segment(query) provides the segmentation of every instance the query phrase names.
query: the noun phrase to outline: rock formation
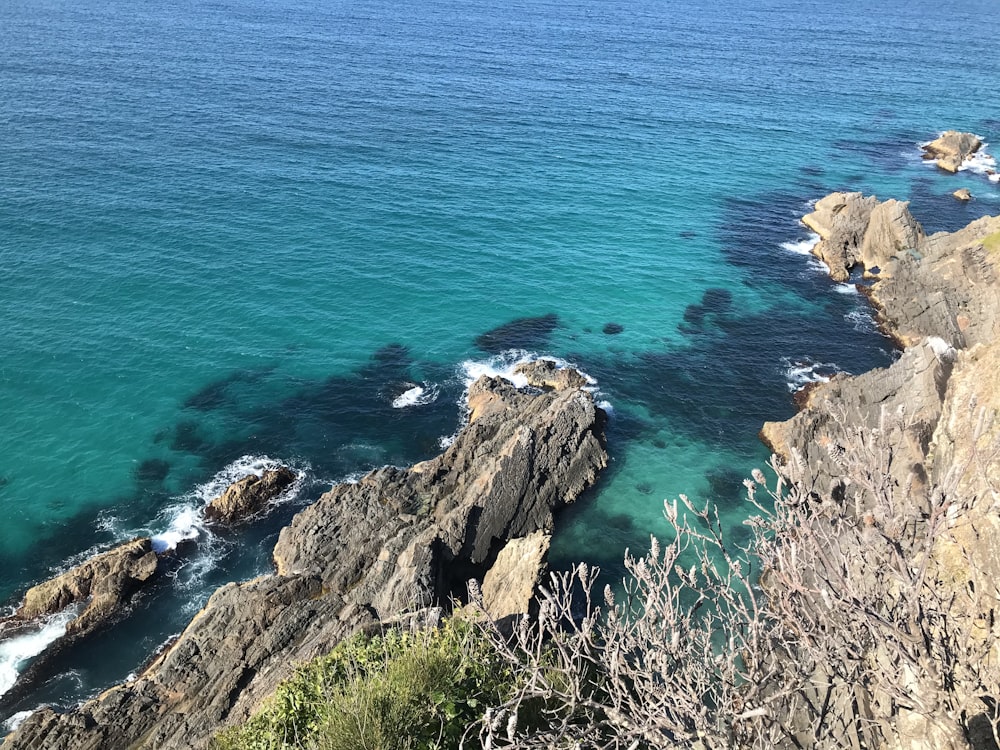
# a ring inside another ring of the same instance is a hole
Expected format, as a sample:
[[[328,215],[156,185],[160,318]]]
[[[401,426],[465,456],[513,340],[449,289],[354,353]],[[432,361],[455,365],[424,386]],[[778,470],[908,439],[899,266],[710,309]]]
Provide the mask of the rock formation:
[[[938,167],[952,173],[957,172],[966,159],[980,149],[982,142],[978,137],[971,133],[965,133],[952,130],[945,132],[935,140],[923,146],[925,160],[935,159]]]
[[[1000,217],[983,217],[959,231],[926,237],[909,231],[916,224],[894,204],[880,220],[875,217],[885,203],[872,206],[867,227],[853,210],[852,235],[864,234],[863,251],[854,257],[876,279],[868,291],[885,331],[907,348],[892,366],[853,377],[841,375],[811,388],[798,415],[783,423],[766,423],[761,436],[784,461],[793,461],[817,496],[858,503],[847,512],[862,515],[878,486],[890,486],[905,503],[905,514],[920,540],[933,491],[949,503],[947,529],[934,532],[932,557],[924,562],[943,601],[950,602],[949,617],[980,641],[986,662],[1000,656],[1000,629],[993,617],[1000,553],[996,508],[1000,506],[1000,398],[996,375],[1000,358]],[[893,738],[889,746],[909,750],[954,747],[953,737],[984,722],[984,706],[976,699],[966,708],[965,729],[960,729],[953,718],[931,723],[926,713],[897,706],[894,726],[882,734]],[[852,195],[834,194],[816,205],[824,211],[814,225],[830,231],[829,213],[841,205],[871,206]],[[862,457],[873,486],[858,481],[858,467],[848,470],[842,456]],[[859,702],[884,700],[885,696],[853,694],[849,699]],[[891,446],[890,456],[867,447],[872,441]],[[870,645],[872,660],[884,659],[878,644]],[[916,674],[907,689],[918,693],[923,689]],[[973,664],[962,667],[967,673],[980,667]]]
[[[816,203],[813,212],[803,217],[802,222],[822,238],[811,251],[828,266],[831,277],[837,281],[847,281],[851,270],[861,264],[869,274],[887,274],[888,260],[919,244],[925,235],[923,229],[908,212],[908,203],[891,200],[881,203],[873,196],[866,197],[859,193],[836,192],[824,197]]]
[[[956,199],[963,202],[967,202],[971,200],[973,196],[968,188],[961,188],[954,191],[952,194]]]
[[[406,469],[388,467],[374,471],[357,482],[336,486],[303,511],[282,532],[273,552],[277,573],[219,589],[183,633],[137,680],[114,687],[66,715],[40,709],[3,742],[3,749],[94,750],[101,748],[201,748],[219,727],[245,718],[290,672],[293,665],[326,652],[352,632],[406,612],[437,604],[462,591],[468,577],[482,577],[500,560],[505,571],[520,570],[533,583],[539,572],[530,565],[508,566],[515,553],[508,542],[552,529],[553,512],[591,485],[608,460],[603,445],[603,415],[588,392],[573,386],[526,393],[503,379],[482,378],[470,390],[470,422],[443,455]]]
[[[297,475],[293,470],[283,466],[277,469],[264,471],[260,477],[253,474],[244,477],[230,485],[222,495],[213,499],[205,509],[204,514],[207,520],[231,524],[242,521],[262,511],[270,501],[286,490],[295,482]]]
[[[78,615],[67,626],[66,636],[82,637],[108,624],[120,615],[123,608],[140,588],[153,577],[157,569],[157,558],[149,538],[133,540],[96,556],[62,574],[29,589],[21,605],[12,617],[0,625],[0,629],[34,621],[42,617],[57,613],[74,604],[85,605]]]

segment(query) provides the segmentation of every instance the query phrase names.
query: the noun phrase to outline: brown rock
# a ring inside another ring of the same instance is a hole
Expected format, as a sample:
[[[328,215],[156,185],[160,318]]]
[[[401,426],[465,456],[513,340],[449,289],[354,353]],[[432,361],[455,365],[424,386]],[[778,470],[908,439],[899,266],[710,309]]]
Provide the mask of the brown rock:
[[[849,277],[849,272],[858,262],[864,235],[877,200],[874,196],[865,197],[860,193],[833,193],[817,201],[813,212],[803,217],[803,223],[822,237],[811,251],[828,266],[831,277],[838,281],[846,281]]]
[[[587,379],[575,369],[566,367],[560,368],[555,361],[548,359],[540,359],[517,365],[514,370],[514,374],[525,376],[529,384],[535,387],[557,390],[563,390],[569,388],[583,388],[587,386]]]
[[[141,538],[129,542],[96,556],[74,568],[29,590],[14,617],[24,620],[28,620],[59,612],[72,604],[87,602],[86,608],[69,624],[67,632],[81,634],[94,629],[115,615],[140,587],[154,575],[157,567],[157,558],[149,538]]]
[[[960,188],[952,193],[953,197],[961,201],[966,202],[970,201],[972,197],[971,191],[967,188]]]
[[[979,138],[973,134],[953,131],[945,131],[940,137],[921,147],[925,152],[927,158],[934,158],[939,167],[952,173],[957,172],[963,161],[980,149],[982,143]]]
[[[490,617],[497,620],[516,615],[528,614],[537,587],[546,568],[546,560],[552,536],[539,530],[525,537],[509,541],[500,552],[496,560],[484,577],[481,588],[483,608]]]
[[[296,472],[287,467],[282,466],[277,469],[265,471],[262,476],[248,475],[230,485],[220,496],[213,499],[205,509],[204,514],[207,520],[227,523],[235,523],[246,519],[262,511],[270,501],[286,490],[297,478]]]

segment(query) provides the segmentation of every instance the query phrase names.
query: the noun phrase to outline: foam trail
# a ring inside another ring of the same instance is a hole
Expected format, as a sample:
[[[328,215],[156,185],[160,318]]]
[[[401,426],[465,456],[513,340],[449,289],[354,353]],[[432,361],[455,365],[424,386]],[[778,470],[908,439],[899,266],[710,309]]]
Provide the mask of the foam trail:
[[[810,233],[807,238],[797,241],[784,242],[780,244],[782,248],[790,252],[801,255],[812,255],[812,250],[822,238],[816,233]]]
[[[424,382],[422,385],[414,385],[393,400],[392,407],[399,409],[415,406],[420,406],[432,403],[437,399],[440,391],[438,386]]]
[[[828,382],[833,375],[843,371],[834,363],[817,363],[807,358],[796,360],[783,358],[785,365],[784,373],[787,387],[789,391],[796,392],[811,383],[820,382]]]
[[[25,710],[14,714],[2,725],[4,730],[8,732],[15,732],[20,726],[35,710]]]
[[[45,620],[39,629],[29,633],[16,636],[0,643],[0,696],[9,691],[14,685],[24,666],[33,658],[44,651],[47,647],[65,634],[67,626],[78,614],[78,608],[71,607]]]
[[[833,290],[837,293],[847,295],[856,295],[860,293],[855,285],[850,283],[838,283],[834,285]]]

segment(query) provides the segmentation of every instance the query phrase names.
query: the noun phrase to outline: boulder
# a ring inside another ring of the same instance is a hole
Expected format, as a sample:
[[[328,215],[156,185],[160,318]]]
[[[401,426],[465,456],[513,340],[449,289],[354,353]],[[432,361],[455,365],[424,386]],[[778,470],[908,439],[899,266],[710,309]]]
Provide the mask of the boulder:
[[[480,578],[499,561],[521,556],[506,550],[509,540],[551,530],[554,512],[590,486],[607,461],[603,435],[604,416],[589,393],[579,388],[523,391],[503,379],[483,378],[469,389],[487,404],[442,455],[407,469],[385,466],[354,483],[338,485],[300,512],[281,533],[273,552],[277,572],[242,584],[231,583],[219,589],[176,641],[135,680],[115,687],[63,715],[44,709],[36,712],[8,737],[2,748],[45,748],[49,750],[125,747],[140,749],[205,748],[216,730],[246,718],[298,663],[327,652],[344,637],[400,615],[445,602],[463,590],[469,577]],[[494,576],[498,590],[505,586],[499,571]]]
[[[481,589],[483,610],[492,618],[498,620],[529,613],[536,589],[546,568],[546,560],[552,536],[540,530],[525,537],[511,540],[503,547],[494,563],[483,579]]]
[[[967,202],[971,200],[973,196],[968,188],[960,188],[952,193],[953,197],[963,202]]]
[[[514,374],[524,376],[529,384],[535,387],[556,390],[563,390],[569,388],[584,388],[588,384],[586,378],[575,369],[567,367],[561,367],[553,360],[545,358],[519,364],[514,368]]]
[[[213,499],[205,509],[204,514],[207,520],[231,524],[242,521],[262,511],[270,501],[277,497],[295,482],[297,475],[292,469],[282,466],[276,469],[264,471],[260,477],[253,474],[243,477],[232,484],[219,496]]]
[[[965,133],[952,130],[944,132],[941,136],[922,147],[925,159],[935,159],[938,167],[952,173],[956,173],[966,159],[980,149],[982,142],[978,137],[971,133]]]

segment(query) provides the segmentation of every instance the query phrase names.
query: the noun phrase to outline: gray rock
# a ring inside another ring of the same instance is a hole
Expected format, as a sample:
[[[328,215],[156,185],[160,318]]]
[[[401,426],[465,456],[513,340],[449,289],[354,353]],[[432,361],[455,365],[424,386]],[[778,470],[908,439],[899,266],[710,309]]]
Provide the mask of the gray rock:
[[[299,514],[281,534],[273,552],[278,573],[220,588],[177,640],[135,681],[117,686],[62,716],[48,709],[35,712],[1,747],[76,750],[83,748],[203,748],[218,728],[245,719],[290,671],[294,664],[325,653],[349,634],[400,614],[444,602],[471,577],[483,577],[510,540],[552,528],[553,512],[591,485],[608,460],[603,444],[603,415],[588,392],[575,388],[526,394],[504,380],[485,378],[470,388],[470,422],[444,454],[407,469],[388,467],[374,471],[356,483],[337,486]],[[472,418],[471,401],[478,398],[482,406]]]
[[[260,477],[252,474],[244,477],[231,484],[220,496],[213,499],[205,509],[204,514],[207,520],[231,524],[242,521],[261,512],[271,500],[277,497],[295,482],[297,474],[289,468],[282,466],[277,469],[265,471]]]

